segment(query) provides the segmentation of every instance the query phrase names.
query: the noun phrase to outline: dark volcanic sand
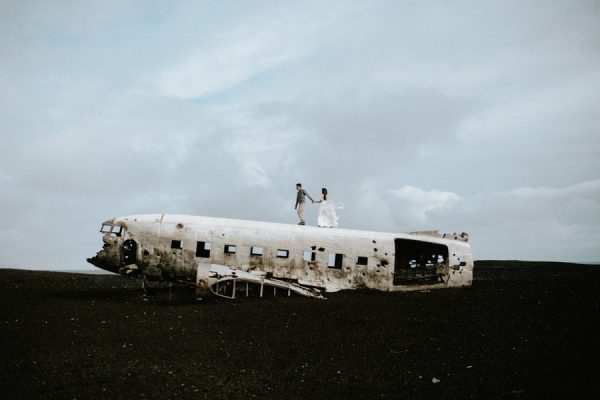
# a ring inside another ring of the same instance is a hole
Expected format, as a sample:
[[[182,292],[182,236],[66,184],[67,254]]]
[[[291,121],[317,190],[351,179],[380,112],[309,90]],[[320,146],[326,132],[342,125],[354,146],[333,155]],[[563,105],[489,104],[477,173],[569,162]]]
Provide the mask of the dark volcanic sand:
[[[142,301],[138,281],[115,276],[0,270],[0,392],[3,399],[54,398],[58,399],[121,398],[238,399],[253,398],[298,399],[400,398],[405,399],[463,399],[472,398],[543,399],[547,398],[584,399],[600,398],[600,328],[600,267],[552,263],[487,262],[477,262],[473,288],[410,293],[348,292],[329,294],[326,301],[297,297],[258,299],[194,301],[194,291],[175,289],[170,304],[167,290],[156,290],[149,302]]]

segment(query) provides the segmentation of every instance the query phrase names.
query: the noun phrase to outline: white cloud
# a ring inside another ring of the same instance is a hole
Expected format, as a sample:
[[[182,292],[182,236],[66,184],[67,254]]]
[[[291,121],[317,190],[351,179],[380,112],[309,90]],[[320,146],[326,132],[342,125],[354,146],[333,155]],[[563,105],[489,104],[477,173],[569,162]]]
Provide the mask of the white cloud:
[[[427,219],[427,215],[430,211],[451,206],[462,198],[453,192],[447,192],[436,190],[427,191],[413,186],[408,185],[397,189],[388,191],[398,200],[394,206],[397,210],[402,210],[402,214],[408,213],[413,221],[424,223]]]
[[[451,212],[432,215],[433,220],[445,226],[452,226],[470,233],[473,251],[479,259],[511,258],[515,259],[577,261],[600,261],[600,180],[581,182],[567,187],[523,187],[505,191],[484,193],[465,198]]]
[[[525,134],[532,135],[553,135],[570,133],[575,122],[573,118],[579,114],[581,121],[598,121],[597,113],[593,106],[600,101],[600,97],[595,87],[589,85],[589,77],[585,79],[574,77],[568,81],[553,84],[552,86],[511,96],[505,101],[497,102],[489,106],[480,113],[468,117],[463,122],[459,132],[463,140],[497,140],[512,136],[517,137]],[[600,72],[595,79],[600,83]]]
[[[193,50],[191,54],[187,59],[163,72],[159,78],[159,85],[167,95],[180,98],[202,97],[226,90],[280,65],[297,59],[302,56],[304,51],[301,45],[289,47],[287,41],[289,33],[280,31],[281,27],[277,26],[264,27],[257,31],[249,31],[242,29],[229,37],[220,40],[210,47]]]
[[[295,160],[293,156],[293,147],[298,135],[288,127],[289,120],[273,117],[269,119],[258,118],[252,113],[240,113],[228,116],[231,120],[231,132],[225,136],[225,150],[238,163],[244,184],[251,185],[267,186],[271,181],[271,176],[280,173],[291,166]]]

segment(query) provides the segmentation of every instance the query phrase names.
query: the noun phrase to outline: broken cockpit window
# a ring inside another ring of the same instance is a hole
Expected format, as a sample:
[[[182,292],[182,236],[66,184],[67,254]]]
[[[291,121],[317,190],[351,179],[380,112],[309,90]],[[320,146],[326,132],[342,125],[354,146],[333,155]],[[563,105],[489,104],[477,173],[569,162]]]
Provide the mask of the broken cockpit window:
[[[111,236],[121,236],[123,228],[122,226],[115,226],[108,224],[103,224],[101,228],[101,233],[110,233]]]

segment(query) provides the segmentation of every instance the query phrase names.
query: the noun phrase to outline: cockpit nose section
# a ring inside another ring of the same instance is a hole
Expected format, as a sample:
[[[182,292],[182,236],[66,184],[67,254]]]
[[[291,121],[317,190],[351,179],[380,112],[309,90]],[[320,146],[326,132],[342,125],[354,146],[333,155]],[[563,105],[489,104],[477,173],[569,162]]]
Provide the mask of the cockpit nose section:
[[[119,258],[115,251],[114,251],[113,247],[105,244],[102,250],[101,250],[93,257],[87,258],[87,262],[88,262],[97,267],[105,270],[110,272],[117,273],[119,272]]]
[[[131,242],[135,245],[134,240],[126,240],[124,244],[125,227],[121,224],[115,223],[114,219],[103,222],[100,232],[103,233],[103,240],[104,244],[102,249],[93,257],[87,259],[87,261],[97,267],[111,272],[118,273],[120,268],[124,265],[125,259],[124,255],[128,254],[130,264],[131,257],[135,260],[136,245],[131,250],[131,245],[125,247],[125,243]],[[133,249],[133,256],[131,252]]]

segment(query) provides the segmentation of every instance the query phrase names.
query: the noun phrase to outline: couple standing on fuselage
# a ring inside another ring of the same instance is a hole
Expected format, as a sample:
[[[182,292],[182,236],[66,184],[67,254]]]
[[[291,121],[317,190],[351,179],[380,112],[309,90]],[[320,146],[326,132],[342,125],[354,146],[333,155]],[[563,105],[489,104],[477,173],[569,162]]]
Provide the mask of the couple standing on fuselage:
[[[304,214],[305,197],[308,197],[312,203],[320,203],[321,205],[319,210],[318,223],[318,227],[327,227],[332,228],[337,226],[338,217],[337,217],[334,204],[328,201],[328,193],[326,188],[322,188],[322,200],[314,201],[310,195],[303,189],[301,183],[296,183],[297,196],[295,208],[300,219],[299,225],[305,225]]]

